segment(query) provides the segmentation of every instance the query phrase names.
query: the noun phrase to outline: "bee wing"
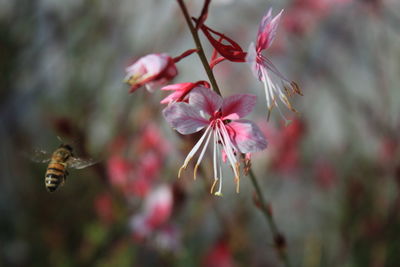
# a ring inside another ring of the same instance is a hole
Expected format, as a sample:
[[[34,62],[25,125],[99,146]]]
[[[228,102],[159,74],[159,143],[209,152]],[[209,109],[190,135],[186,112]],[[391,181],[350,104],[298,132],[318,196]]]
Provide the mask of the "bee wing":
[[[48,152],[44,150],[42,150],[36,149],[27,156],[33,161],[39,163],[46,163],[50,161],[51,157],[51,153]]]
[[[98,161],[91,159],[84,159],[75,157],[71,157],[68,161],[68,166],[72,168],[78,169],[82,169],[88,167],[97,163],[98,163]]]

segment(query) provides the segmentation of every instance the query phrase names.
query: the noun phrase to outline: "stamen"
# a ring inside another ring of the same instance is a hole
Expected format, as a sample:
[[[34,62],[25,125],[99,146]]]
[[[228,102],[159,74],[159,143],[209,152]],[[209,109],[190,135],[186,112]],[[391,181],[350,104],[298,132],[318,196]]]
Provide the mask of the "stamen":
[[[293,81],[290,83],[294,92],[302,96],[303,96],[303,94],[299,86],[296,82]]]
[[[217,148],[218,142],[217,138],[216,131],[213,131],[213,144],[214,142],[213,150],[213,167],[214,175],[214,179],[218,179],[217,168]]]
[[[184,161],[183,165],[180,168],[178,172],[178,177],[179,179],[182,171],[182,170],[186,169],[188,164],[196,152],[197,152],[204,140],[211,127],[210,124],[205,131],[204,133],[199,140],[188,154]]]
[[[237,160],[234,154],[233,155],[234,148],[233,144],[232,144],[228,133],[225,127],[221,121],[222,124],[220,128],[222,132],[223,138],[221,137],[222,142],[223,140],[223,145],[226,153],[230,162],[232,168],[234,172],[235,177],[237,177],[239,176],[239,172],[237,171],[235,166],[237,162]]]
[[[236,193],[239,193],[240,187],[240,178],[239,177],[235,177],[236,189]]]
[[[193,179],[196,180],[197,176],[196,178],[197,174],[197,170],[199,166],[199,164],[196,164],[194,168]]]
[[[207,139],[205,143],[198,159],[194,168],[194,180],[196,180],[196,176],[198,167],[200,164],[205,153],[206,149],[208,146],[212,133],[212,131],[210,131],[210,133],[208,135]]]
[[[240,185],[240,176],[236,176],[235,178],[236,188],[236,192],[239,193]],[[236,171],[239,175],[240,171],[240,164],[238,161],[235,166],[236,170]]]
[[[210,194],[213,194],[214,188],[218,180],[217,178],[214,178],[214,181],[210,190]]]
[[[217,192],[214,194],[217,196],[222,196],[222,181],[223,177],[222,172],[222,160],[220,156],[218,156],[217,161],[218,168],[219,182],[219,188]],[[217,150],[217,155],[221,155],[220,149],[218,145]]]

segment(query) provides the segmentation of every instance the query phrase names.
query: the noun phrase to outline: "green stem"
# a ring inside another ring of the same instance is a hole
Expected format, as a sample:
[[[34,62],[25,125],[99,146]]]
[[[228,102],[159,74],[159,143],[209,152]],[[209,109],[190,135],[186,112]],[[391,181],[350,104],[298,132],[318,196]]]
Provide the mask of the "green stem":
[[[194,27],[189,14],[185,5],[182,0],[177,0],[178,3],[182,11],[186,21],[188,25],[193,38],[197,49],[197,53],[200,59],[209,79],[211,84],[214,91],[220,95],[221,95],[221,92],[217,84],[216,80],[210,67],[206,56],[205,56],[203,48],[201,43],[199,37],[198,33]]]

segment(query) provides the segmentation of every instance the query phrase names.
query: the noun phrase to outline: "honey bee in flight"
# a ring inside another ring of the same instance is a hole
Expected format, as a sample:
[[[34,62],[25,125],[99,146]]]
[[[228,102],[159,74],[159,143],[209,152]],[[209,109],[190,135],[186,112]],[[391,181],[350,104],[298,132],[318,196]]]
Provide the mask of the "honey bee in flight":
[[[74,156],[72,147],[67,144],[62,144],[51,154],[43,150],[35,151],[35,155],[32,159],[37,162],[45,163],[49,162],[46,172],[45,177],[45,183],[46,189],[50,192],[54,192],[61,184],[61,186],[65,183],[68,173],[67,168],[83,169],[97,163],[97,162],[91,159],[85,159],[79,158]]]

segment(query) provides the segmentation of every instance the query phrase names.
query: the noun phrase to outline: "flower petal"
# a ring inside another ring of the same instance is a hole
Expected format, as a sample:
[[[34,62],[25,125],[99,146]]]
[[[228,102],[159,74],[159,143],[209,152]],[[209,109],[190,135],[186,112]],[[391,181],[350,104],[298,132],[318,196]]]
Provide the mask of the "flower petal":
[[[207,125],[208,125],[208,121],[201,116],[200,110],[186,103],[182,102],[178,102],[170,105],[163,110],[163,114],[166,120],[172,128],[176,129],[180,133],[185,135],[193,133],[199,131]]]
[[[247,94],[235,94],[237,95],[230,96],[226,98],[223,100],[222,109],[222,115],[225,119],[236,120],[245,116],[252,112],[256,103],[256,97],[255,95]]]
[[[167,66],[169,57],[165,54],[150,54],[141,58],[126,68],[127,75],[133,75],[137,73],[141,73],[144,72],[149,76],[154,76],[159,74]]]
[[[281,12],[273,18],[271,17],[272,9],[270,8],[266,14],[264,16],[260,24],[257,39],[257,52],[261,52],[261,51],[270,47],[275,37],[280,18],[283,11],[283,10],[279,11]]]
[[[161,90],[175,90],[173,91],[183,90],[188,86],[189,86],[193,83],[187,82],[186,83],[182,83],[174,84],[167,85],[161,88]]]
[[[205,112],[211,116],[217,111],[221,108],[223,101],[222,97],[210,89],[202,87],[197,87],[192,90],[189,96],[189,104],[196,108],[197,109],[202,111]]]
[[[181,96],[181,92],[179,91],[175,91],[177,92],[174,92],[169,95],[160,101],[161,104],[168,104],[173,102]],[[165,88],[164,90],[166,90]],[[163,91],[163,88],[162,89]]]
[[[246,153],[259,151],[265,149],[267,146],[267,141],[264,135],[261,131],[256,124],[248,120],[237,120],[233,121],[226,125],[226,127],[232,140],[241,153]]]

